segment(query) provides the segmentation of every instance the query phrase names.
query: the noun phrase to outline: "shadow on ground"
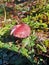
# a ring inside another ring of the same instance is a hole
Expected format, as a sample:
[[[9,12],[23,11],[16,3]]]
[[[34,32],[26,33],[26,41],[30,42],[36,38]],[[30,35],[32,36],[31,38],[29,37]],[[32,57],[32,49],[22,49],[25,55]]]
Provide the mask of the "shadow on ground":
[[[21,39],[15,37],[10,35],[10,31],[9,33],[8,31],[2,35],[0,35],[0,41],[4,43],[14,42],[12,43],[14,43],[18,40],[22,41],[21,40]]]
[[[30,61],[24,56],[20,53],[9,50],[5,48],[0,48],[0,65],[32,65]]]

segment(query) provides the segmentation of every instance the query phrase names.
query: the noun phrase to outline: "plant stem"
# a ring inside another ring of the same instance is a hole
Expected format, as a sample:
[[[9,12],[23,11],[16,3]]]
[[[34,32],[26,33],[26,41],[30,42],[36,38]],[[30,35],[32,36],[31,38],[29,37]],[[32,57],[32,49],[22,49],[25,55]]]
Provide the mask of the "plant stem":
[[[4,18],[4,22],[6,22],[6,10],[4,6],[4,13],[5,17]]]

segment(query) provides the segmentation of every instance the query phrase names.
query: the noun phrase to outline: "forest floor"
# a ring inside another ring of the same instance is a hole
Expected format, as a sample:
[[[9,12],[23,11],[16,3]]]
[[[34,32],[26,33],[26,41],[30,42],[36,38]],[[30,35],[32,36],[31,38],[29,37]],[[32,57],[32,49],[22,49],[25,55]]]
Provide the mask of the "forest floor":
[[[49,2],[45,2],[47,3],[40,1],[42,2],[32,1],[28,1],[24,2],[20,2],[22,3],[18,2],[19,3],[15,2],[6,2],[4,3],[5,2],[0,2],[0,65],[49,65]],[[12,26],[18,25],[23,23],[26,24],[30,27],[31,31],[30,35],[28,37],[24,38],[19,38],[15,37],[12,35],[10,35],[11,29],[14,27]]]

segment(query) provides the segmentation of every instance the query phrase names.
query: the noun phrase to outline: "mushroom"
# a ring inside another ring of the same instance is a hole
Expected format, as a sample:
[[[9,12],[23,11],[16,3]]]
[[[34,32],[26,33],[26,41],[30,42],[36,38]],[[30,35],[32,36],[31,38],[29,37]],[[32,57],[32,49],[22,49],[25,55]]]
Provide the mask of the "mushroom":
[[[22,23],[22,24],[15,25],[12,29],[10,35],[13,35],[14,37],[21,38],[25,38],[29,36],[31,32],[31,31],[30,27],[26,24]]]

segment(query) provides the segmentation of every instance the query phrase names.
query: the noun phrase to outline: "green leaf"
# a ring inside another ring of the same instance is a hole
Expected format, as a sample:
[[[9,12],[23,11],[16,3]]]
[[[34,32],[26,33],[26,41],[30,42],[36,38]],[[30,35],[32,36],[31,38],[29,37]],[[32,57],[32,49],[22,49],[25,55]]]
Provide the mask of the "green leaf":
[[[47,50],[45,46],[41,46],[40,44],[37,44],[37,48],[41,49],[43,52],[47,52]]]
[[[21,48],[20,51],[20,53],[24,54],[22,55],[28,56],[28,50],[25,48]]]
[[[26,47],[29,43],[30,45],[30,37],[26,38],[22,40],[22,44],[25,46],[22,47]]]
[[[13,44],[11,48],[10,49],[14,51],[18,52],[18,49],[20,49]]]
[[[49,48],[49,40],[45,40],[43,44],[45,44],[45,46]]]
[[[3,48],[4,42],[3,44],[0,40],[0,48]]]
[[[6,44],[5,42],[3,47],[9,49],[10,47],[11,46],[7,43]]]
[[[41,28],[47,28],[48,27],[46,23],[42,23],[40,24]]]

